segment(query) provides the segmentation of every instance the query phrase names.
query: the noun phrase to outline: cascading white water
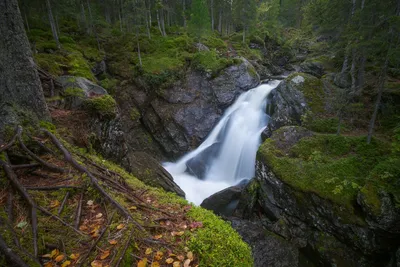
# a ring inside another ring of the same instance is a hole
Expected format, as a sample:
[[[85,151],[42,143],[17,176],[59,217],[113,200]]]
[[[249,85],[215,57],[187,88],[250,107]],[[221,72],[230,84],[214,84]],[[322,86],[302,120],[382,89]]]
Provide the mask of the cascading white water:
[[[186,199],[198,205],[207,197],[223,189],[237,184],[244,179],[249,179],[253,177],[255,173],[255,163],[256,153],[261,141],[261,133],[265,128],[268,122],[268,115],[265,113],[268,94],[279,84],[279,81],[273,81],[269,83],[261,85],[240,95],[233,105],[226,110],[223,117],[211,132],[205,141],[195,150],[187,154],[175,163],[165,163],[164,166],[173,177],[175,181],[186,194]]]

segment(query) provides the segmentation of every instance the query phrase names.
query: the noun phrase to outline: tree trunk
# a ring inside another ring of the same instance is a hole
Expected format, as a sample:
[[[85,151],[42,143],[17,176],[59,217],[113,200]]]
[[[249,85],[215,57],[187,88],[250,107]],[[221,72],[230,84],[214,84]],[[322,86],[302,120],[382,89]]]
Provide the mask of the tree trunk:
[[[30,27],[27,17],[26,13],[24,14],[25,18],[26,28],[29,33],[30,31]]]
[[[213,32],[214,30],[214,2],[215,1],[211,0],[210,4],[210,8],[211,12],[210,11],[211,15],[210,13],[211,17],[211,28]]]
[[[357,93],[356,82],[356,59],[357,61],[355,49],[353,49],[352,52],[352,62],[350,71],[351,81],[351,90],[352,96],[355,96]]]
[[[88,31],[88,27],[87,22],[85,9],[83,3],[81,3],[81,17],[83,24],[84,27],[86,31]]]
[[[55,22],[52,11],[51,7],[50,0],[46,0],[46,4],[49,18],[49,20],[53,37],[56,42],[58,48],[60,48],[60,46],[59,39]]]
[[[161,28],[160,16],[159,13],[160,13],[158,9],[156,12],[158,13],[156,13],[157,19],[158,27],[161,35],[164,36],[163,33],[163,32]]]
[[[89,23],[88,32],[90,35],[93,31],[93,19],[90,5],[89,0],[87,0],[87,5],[89,16]]]
[[[218,30],[221,35],[222,33],[222,10],[220,7],[219,11],[219,15]]]
[[[161,24],[162,36],[164,36],[165,38],[166,34],[165,27],[164,10],[162,8],[160,11],[160,20]]]
[[[23,111],[30,111],[26,114],[36,115],[38,119],[45,120],[51,120],[44,97],[39,77],[33,59],[28,39],[25,32],[22,17],[19,9],[17,0],[0,0],[0,37],[0,111],[0,131],[3,130],[5,125],[18,123],[19,118],[18,115]]]
[[[244,26],[243,29],[243,38],[242,41],[244,45],[246,38],[246,26]]]
[[[141,68],[142,66],[141,52],[140,49],[139,34],[139,28],[137,24],[136,29],[136,36],[137,46],[138,54],[139,64]]]
[[[185,28],[187,27],[186,12],[186,0],[182,0],[183,16],[183,27]]]

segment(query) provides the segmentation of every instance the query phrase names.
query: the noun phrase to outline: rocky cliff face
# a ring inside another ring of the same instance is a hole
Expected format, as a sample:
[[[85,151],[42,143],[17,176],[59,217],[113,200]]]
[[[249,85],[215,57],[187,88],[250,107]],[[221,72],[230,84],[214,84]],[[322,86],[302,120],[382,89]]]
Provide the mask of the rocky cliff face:
[[[229,106],[241,93],[250,89],[258,85],[260,81],[259,77],[253,66],[246,60],[242,58],[242,64],[231,66],[223,70],[217,77],[213,78],[206,73],[193,70],[188,70],[182,79],[170,86],[161,90],[155,91],[141,89],[130,86],[124,89],[125,94],[124,98],[120,101],[124,103],[128,101],[135,103],[138,111],[138,116],[146,129],[154,139],[160,146],[165,154],[171,157],[177,157],[199,145],[201,141],[205,138],[220,118],[225,108]]]

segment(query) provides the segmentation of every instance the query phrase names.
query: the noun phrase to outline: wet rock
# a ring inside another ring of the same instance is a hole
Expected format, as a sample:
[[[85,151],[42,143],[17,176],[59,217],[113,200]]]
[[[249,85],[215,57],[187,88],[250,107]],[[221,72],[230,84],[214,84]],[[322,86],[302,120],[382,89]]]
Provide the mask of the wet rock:
[[[106,63],[105,60],[103,60],[99,62],[95,64],[95,65],[92,69],[92,73],[96,76],[106,73],[107,69]]]
[[[265,230],[260,222],[252,222],[244,220],[235,219],[231,219],[232,226],[242,237],[245,242],[249,244],[252,249],[255,267],[294,267],[299,266],[299,249],[284,239],[270,232]]]
[[[239,201],[240,196],[243,189],[245,185],[245,184],[234,186],[225,189],[214,194],[207,198],[201,203],[201,207],[211,210],[218,215],[231,216]]]
[[[321,62],[313,61],[307,61],[300,64],[300,71],[306,73],[307,73],[316,77],[321,78],[324,74],[325,73],[323,64]]]
[[[292,125],[301,125],[301,117],[308,109],[307,102],[303,92],[303,88],[305,85],[307,79],[317,79],[303,74],[299,74],[290,76],[280,83],[276,89],[272,91],[269,97],[270,103],[267,113],[271,116],[269,124],[265,131],[263,133],[264,138],[270,136],[273,131],[283,126]]]
[[[195,157],[186,162],[187,169],[186,171],[190,174],[198,178],[199,179],[204,179],[206,174],[208,170],[209,163],[217,156],[217,152],[219,151],[220,145],[219,143],[215,143],[205,149]]]

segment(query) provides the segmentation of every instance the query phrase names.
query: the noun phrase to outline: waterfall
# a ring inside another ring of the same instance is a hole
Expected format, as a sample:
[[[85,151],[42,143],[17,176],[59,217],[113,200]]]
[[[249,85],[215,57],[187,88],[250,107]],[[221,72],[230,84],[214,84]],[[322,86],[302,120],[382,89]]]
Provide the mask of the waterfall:
[[[203,143],[196,149],[188,153],[175,163],[164,163],[164,166],[185,193],[187,200],[198,205],[207,197],[217,192],[226,188],[237,184],[244,180],[253,178],[255,171],[255,163],[256,153],[261,142],[261,134],[268,123],[268,116],[265,112],[269,93],[278,86],[279,81],[273,81],[267,84],[263,84],[240,95],[233,105],[228,108],[221,119]]]

